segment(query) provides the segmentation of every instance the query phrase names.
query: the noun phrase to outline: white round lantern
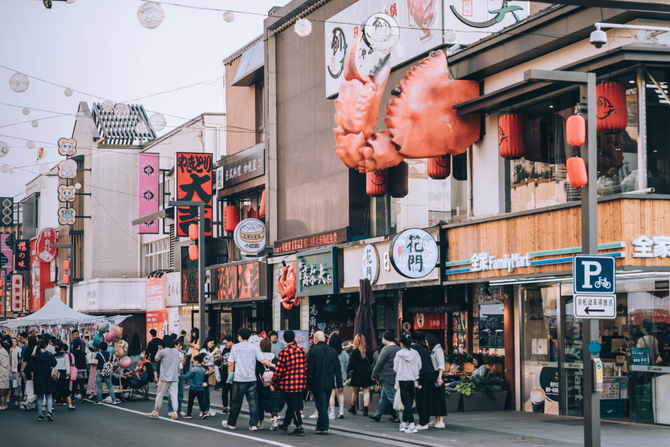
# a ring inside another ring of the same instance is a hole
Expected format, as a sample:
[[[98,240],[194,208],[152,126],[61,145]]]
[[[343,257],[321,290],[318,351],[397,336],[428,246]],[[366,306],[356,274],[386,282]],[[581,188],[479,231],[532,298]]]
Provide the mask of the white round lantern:
[[[66,0],[66,2],[64,3],[69,4],[73,4],[77,1],[75,0]]]
[[[10,166],[9,170],[9,174],[13,174],[14,172],[14,168],[11,168]]]
[[[311,22],[307,19],[304,19],[304,18],[297,21],[294,28],[296,35],[297,33],[300,37],[304,37],[312,33],[312,26]]]
[[[18,72],[13,74],[10,78],[9,83],[11,89],[15,92],[20,93],[24,92],[28,89],[29,85],[29,78],[24,74]]]
[[[137,13],[138,19],[141,25],[148,29],[154,29],[158,27],[162,22],[164,17],[164,13],[160,4],[153,2],[147,2],[142,4],[139,8]]]
[[[6,142],[2,141],[0,141],[0,157],[2,157],[6,156],[9,152],[9,146]]]
[[[234,12],[230,11],[225,11],[223,15],[223,18],[226,23],[230,23],[234,21],[235,17],[235,16]]]
[[[144,123],[145,122],[139,121],[135,127],[135,132],[142,135],[148,133],[148,129]]]
[[[450,43],[455,41],[457,36],[456,35],[455,31],[450,29],[448,29],[444,31],[444,41]]]
[[[150,117],[149,122],[151,127],[155,132],[159,132],[165,129],[166,125],[166,121],[165,117],[161,114],[159,113],[155,113]]]
[[[29,115],[30,113],[30,109],[26,107],[22,109],[22,113],[25,115]]]
[[[32,127],[36,128],[37,127],[39,126],[39,122],[37,120],[33,120],[31,123]]]
[[[116,118],[123,119],[127,119],[130,115],[130,108],[128,105],[122,104],[117,104],[114,108],[114,114]]]
[[[74,188],[78,190],[81,189],[81,183],[77,183],[74,186],[76,187]]]
[[[0,167],[0,171],[3,173],[8,173],[9,170],[9,166],[5,164],[4,164]]]
[[[114,110],[115,106],[114,102],[109,100],[105,100],[101,105],[102,110],[105,112],[111,112]]]
[[[64,92],[65,96],[67,97],[71,97],[73,94],[73,90],[69,88],[66,88]]]
[[[368,34],[368,39],[371,47],[377,54],[386,55],[391,53],[397,44],[399,39],[399,36],[394,28],[390,27],[378,27]]]
[[[35,147],[35,142],[32,140],[30,140],[26,142],[26,147],[29,149],[34,149]]]

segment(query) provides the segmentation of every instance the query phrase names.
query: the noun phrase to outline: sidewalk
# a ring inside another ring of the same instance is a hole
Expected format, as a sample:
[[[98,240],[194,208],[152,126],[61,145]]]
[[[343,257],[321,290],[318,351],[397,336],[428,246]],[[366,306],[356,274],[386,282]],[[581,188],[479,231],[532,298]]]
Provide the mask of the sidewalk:
[[[378,423],[361,415],[352,416],[345,411],[345,419],[330,420],[330,431],[357,435],[359,439],[384,437],[390,441],[428,447],[448,446],[469,447],[489,447],[495,445],[558,446],[583,446],[583,422],[581,418],[509,411],[499,412],[466,413],[462,412],[451,414],[445,418],[446,429],[431,429],[410,435],[399,432],[397,424],[387,422],[388,417],[383,417],[382,422]],[[670,437],[670,427],[602,422],[602,446],[613,447],[659,447],[667,444]],[[315,420],[306,418],[315,411],[314,402],[304,402],[305,427],[315,427]],[[218,413],[221,409],[221,392],[212,392],[212,406]],[[243,414],[248,414],[248,408],[245,401],[242,410]],[[155,397],[155,386],[149,392]],[[222,418],[219,413],[216,418]]]

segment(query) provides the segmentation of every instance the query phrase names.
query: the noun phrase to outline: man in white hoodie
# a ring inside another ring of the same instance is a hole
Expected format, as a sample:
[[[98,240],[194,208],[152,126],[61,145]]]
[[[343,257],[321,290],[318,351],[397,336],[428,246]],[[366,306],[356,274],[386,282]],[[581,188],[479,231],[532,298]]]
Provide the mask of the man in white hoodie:
[[[399,428],[401,432],[410,433],[416,433],[417,430],[415,426],[412,407],[414,402],[415,388],[418,384],[419,374],[422,364],[419,354],[411,348],[412,341],[410,335],[403,335],[399,340],[401,349],[396,353],[394,361],[394,370],[396,373],[396,388],[399,392],[404,409],[401,413],[402,421]]]

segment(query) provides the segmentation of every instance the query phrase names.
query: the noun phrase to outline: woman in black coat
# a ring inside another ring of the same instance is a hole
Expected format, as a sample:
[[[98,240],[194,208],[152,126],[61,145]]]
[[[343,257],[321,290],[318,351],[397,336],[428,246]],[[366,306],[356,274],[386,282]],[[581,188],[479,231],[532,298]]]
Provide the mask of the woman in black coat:
[[[351,375],[351,385],[353,389],[352,396],[352,405],[348,412],[355,415],[358,398],[359,389],[363,391],[364,405],[364,416],[368,416],[368,408],[370,396],[370,392],[369,387],[373,384],[372,377],[372,356],[370,350],[367,346],[365,338],[363,334],[359,334],[355,336],[354,344],[354,348],[350,357],[348,367],[348,371]]]
[[[42,403],[44,398],[46,398],[47,413],[46,417],[49,421],[53,421],[52,410],[53,401],[52,400],[52,395],[55,390],[55,382],[51,380],[51,369],[55,367],[57,362],[53,355],[46,348],[48,343],[43,338],[39,343],[36,353],[32,356],[31,367],[35,394],[37,397],[38,421],[43,421],[44,417],[42,413]]]

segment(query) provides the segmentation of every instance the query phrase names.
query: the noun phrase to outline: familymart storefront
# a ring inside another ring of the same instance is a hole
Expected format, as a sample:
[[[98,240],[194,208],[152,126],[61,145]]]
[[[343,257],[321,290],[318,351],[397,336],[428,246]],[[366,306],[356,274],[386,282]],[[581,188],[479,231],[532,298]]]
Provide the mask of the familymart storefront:
[[[583,416],[583,356],[582,321],[573,317],[572,257],[580,252],[580,212],[578,207],[566,205],[542,212],[527,212],[445,227],[449,244],[447,261],[443,263],[445,284],[470,289],[484,288],[489,301],[510,294],[511,305],[498,306],[502,314],[507,369],[514,370],[515,408],[520,411]],[[600,201],[598,205],[599,254],[615,257],[617,267],[616,319],[600,321],[601,358],[605,368],[605,383],[601,398],[601,417],[645,423],[670,424],[670,237],[670,223],[655,216],[665,216],[670,210],[670,201],[650,196],[618,197]],[[482,314],[481,302],[471,302],[478,319],[477,331],[480,341],[492,316]]]

